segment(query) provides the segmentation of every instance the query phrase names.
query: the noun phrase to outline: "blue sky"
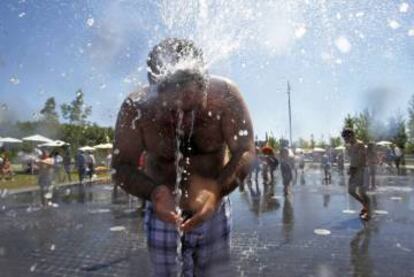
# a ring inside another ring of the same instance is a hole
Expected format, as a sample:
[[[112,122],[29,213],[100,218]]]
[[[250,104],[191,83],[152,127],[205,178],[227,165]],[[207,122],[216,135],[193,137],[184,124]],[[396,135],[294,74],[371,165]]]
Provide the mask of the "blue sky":
[[[339,1],[310,0],[284,1],[256,1],[216,0],[212,1],[166,0],[153,1],[113,0],[65,1],[3,0],[0,5],[0,102],[2,109],[0,116],[16,119],[32,119],[48,97],[54,96],[59,104],[72,100],[78,87],[84,89],[87,103],[93,106],[91,120],[103,125],[113,125],[120,103],[129,92],[146,81],[145,59],[151,47],[162,39],[171,36],[194,39],[204,51],[212,74],[223,75],[233,80],[239,86],[251,112],[256,133],[262,138],[267,130],[278,136],[288,137],[286,82],[290,80],[292,90],[293,136],[309,138],[312,133],[317,139],[337,134],[347,113],[353,114],[367,108],[374,109],[384,120],[399,110],[405,115],[409,98],[414,92],[414,1],[359,0]]]

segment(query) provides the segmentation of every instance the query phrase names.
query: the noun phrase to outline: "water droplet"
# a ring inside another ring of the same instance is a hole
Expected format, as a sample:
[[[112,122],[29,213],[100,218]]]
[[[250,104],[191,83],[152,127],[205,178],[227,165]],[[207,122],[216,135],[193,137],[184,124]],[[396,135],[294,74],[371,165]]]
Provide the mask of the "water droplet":
[[[304,25],[302,25],[296,28],[294,33],[296,38],[298,39],[302,38],[305,34],[307,30],[306,31],[306,26]]]
[[[23,12],[19,14],[18,17],[21,18],[25,16],[26,14],[27,13]]]
[[[357,17],[361,17],[365,15],[365,13],[363,12],[358,12],[354,15]]]
[[[53,251],[57,248],[56,247],[53,243],[50,248],[51,251]]]
[[[47,199],[51,199],[53,196],[51,192],[46,192],[48,193],[45,193],[44,197]]]
[[[211,117],[212,117],[212,112],[210,111],[208,111],[208,116]]]
[[[408,11],[409,7],[408,3],[404,2],[400,4],[399,11],[402,13],[406,13]]]
[[[37,266],[37,264],[33,264],[30,268],[30,272],[34,272]]]
[[[86,22],[86,24],[90,27],[92,27],[94,25],[95,21],[93,17],[89,17]]]
[[[380,215],[387,215],[388,213],[388,211],[382,210],[374,210],[374,213]]]
[[[315,229],[314,232],[315,234],[323,236],[330,235],[331,233],[331,231],[326,229]]]
[[[238,140],[238,136],[236,134],[234,137],[235,142],[236,141]]]
[[[20,80],[16,77],[12,77],[8,80],[14,85],[19,85],[20,84]]]
[[[3,198],[7,196],[8,192],[8,190],[7,189],[3,189],[1,192],[0,196],[2,197],[0,198]]]
[[[339,51],[343,53],[347,53],[351,51],[352,45],[351,44],[346,37],[342,36],[340,36],[335,40],[335,44]]]
[[[413,28],[408,31],[408,36],[414,37],[414,28]]]
[[[110,231],[115,232],[125,231],[127,229],[123,226],[114,226],[110,228]]]
[[[394,30],[398,29],[400,27],[400,23],[395,20],[391,19],[389,19],[388,22],[389,27]]]
[[[221,116],[220,118],[220,115],[218,115],[216,116],[217,120],[220,120]]]
[[[115,149],[113,153],[115,154],[113,155],[118,155],[120,153],[119,149]]]

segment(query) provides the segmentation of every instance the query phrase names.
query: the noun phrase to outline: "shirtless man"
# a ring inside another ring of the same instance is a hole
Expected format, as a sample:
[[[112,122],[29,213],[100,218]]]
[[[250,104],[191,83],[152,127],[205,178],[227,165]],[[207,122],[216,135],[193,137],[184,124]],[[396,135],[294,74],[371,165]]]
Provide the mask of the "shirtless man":
[[[366,150],[364,144],[360,141],[355,138],[355,134],[353,130],[349,128],[345,128],[342,132],[342,137],[346,143],[350,145],[349,152],[350,163],[349,174],[349,178],[348,193],[363,205],[363,207],[360,213],[361,220],[369,220],[371,215],[370,208],[370,200],[366,192],[367,190],[366,184],[364,184],[364,178],[366,163]]]
[[[128,96],[122,105],[117,121],[112,165],[115,170],[114,181],[127,192],[148,201],[145,219],[149,250],[155,276],[172,276],[177,274],[177,226],[184,232],[182,253],[183,257],[182,269],[184,276],[205,275],[220,260],[228,256],[230,224],[230,211],[229,202],[226,196],[234,190],[247,175],[254,156],[253,131],[249,113],[237,87],[226,79],[209,76],[203,71],[204,65],[202,53],[190,40],[166,39],[152,49],[147,60],[149,85]],[[182,214],[176,211],[174,187],[178,179],[183,192],[181,204]],[[145,171],[138,169],[136,162],[144,150],[147,154]],[[187,69],[181,69],[165,73],[167,69],[187,62],[194,67]],[[226,146],[230,152],[230,161],[226,157]],[[177,173],[177,168],[181,168],[182,174]],[[177,149],[183,154],[177,157]]]

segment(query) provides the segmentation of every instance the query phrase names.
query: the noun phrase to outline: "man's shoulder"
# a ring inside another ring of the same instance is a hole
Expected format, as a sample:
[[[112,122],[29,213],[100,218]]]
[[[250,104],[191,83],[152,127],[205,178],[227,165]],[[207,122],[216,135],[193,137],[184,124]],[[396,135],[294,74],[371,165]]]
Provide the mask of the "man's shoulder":
[[[209,101],[208,102],[212,104],[215,103],[219,106],[228,106],[229,102],[239,101],[242,99],[241,94],[237,86],[234,82],[227,78],[219,76],[211,76],[210,79],[209,84],[208,97]]]
[[[239,93],[239,90],[236,84],[230,79],[222,76],[212,75],[210,78],[209,82],[210,90],[212,90],[212,92],[228,93],[232,94],[233,93]]]
[[[130,93],[128,95],[124,101],[125,104],[136,106],[143,106],[147,105],[150,101],[149,100],[154,98],[154,94],[151,90],[149,86],[143,86],[136,89]]]

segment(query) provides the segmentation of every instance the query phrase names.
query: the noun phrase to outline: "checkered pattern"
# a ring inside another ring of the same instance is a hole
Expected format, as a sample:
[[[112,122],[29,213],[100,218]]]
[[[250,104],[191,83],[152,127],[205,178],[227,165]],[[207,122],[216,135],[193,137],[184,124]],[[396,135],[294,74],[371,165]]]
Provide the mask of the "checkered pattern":
[[[183,258],[182,271],[182,276],[211,276],[216,269],[223,266],[229,257],[230,245],[231,218],[230,209],[230,202],[227,197],[222,202],[215,214],[207,221],[202,224],[192,231],[185,233],[182,239],[182,254]],[[177,245],[178,233],[174,224],[166,223],[158,219],[154,213],[151,203],[147,202],[145,218],[145,230],[147,235],[147,239],[154,276],[177,276]]]

